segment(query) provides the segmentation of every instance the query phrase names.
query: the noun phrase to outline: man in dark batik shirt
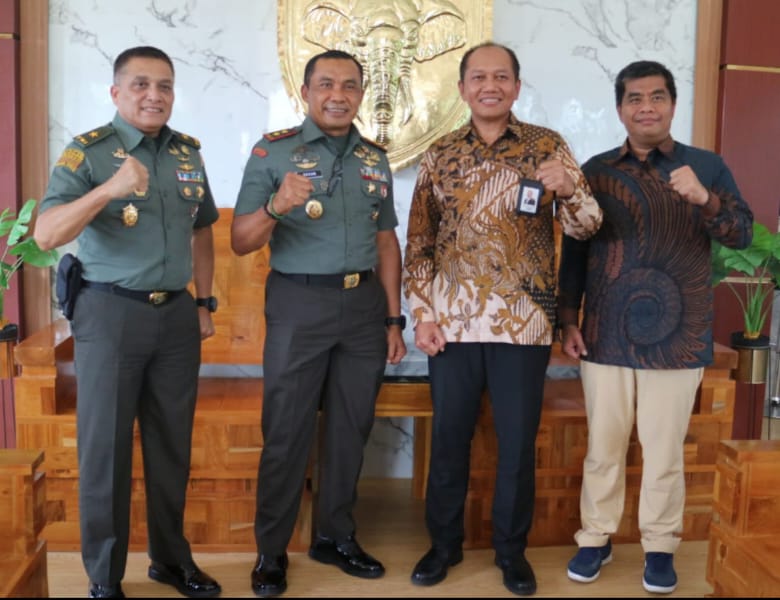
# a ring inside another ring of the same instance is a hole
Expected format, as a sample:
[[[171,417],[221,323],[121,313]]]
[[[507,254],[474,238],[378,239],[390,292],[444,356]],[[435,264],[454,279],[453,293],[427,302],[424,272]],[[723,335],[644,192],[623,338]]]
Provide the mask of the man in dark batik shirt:
[[[642,450],[643,468],[638,521],[645,558],[643,585],[648,592],[671,593],[678,584],[672,557],[679,544],[685,499],[683,444],[704,367],[713,361],[712,334],[711,240],[740,249],[751,242],[753,216],[724,161],[716,154],[675,142],[669,133],[677,99],[673,75],[660,63],[640,60],[625,67],[617,76],[615,86],[618,116],[629,134],[622,146],[589,159],[582,169],[605,216],[598,234],[583,242],[564,235],[559,276],[559,319],[564,353],[581,359],[581,372],[589,430],[580,503],[581,528],[574,536],[580,549],[568,565],[568,577],[585,583],[597,579],[601,565],[611,561],[610,535],[617,531],[624,507],[626,450],[635,420]],[[585,300],[581,327],[578,318],[583,295]]]

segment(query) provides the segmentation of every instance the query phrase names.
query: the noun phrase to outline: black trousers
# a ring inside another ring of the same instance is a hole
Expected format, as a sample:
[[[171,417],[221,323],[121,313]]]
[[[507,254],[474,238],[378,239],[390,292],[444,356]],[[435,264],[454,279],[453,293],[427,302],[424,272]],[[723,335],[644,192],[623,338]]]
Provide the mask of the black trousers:
[[[354,534],[356,528],[352,513],[357,497],[356,488],[363,462],[363,450],[373,425],[376,399],[383,378],[387,355],[387,341],[384,320],[387,313],[386,293],[378,280],[373,278],[355,288],[345,290],[301,284],[288,280],[272,271],[266,285],[266,318],[267,330],[264,350],[263,447],[258,473],[255,535],[259,552],[276,555],[284,553],[292,535],[299,509],[311,448],[316,437],[318,409],[323,409],[318,461],[318,500],[315,519],[318,532],[336,540]]]
[[[498,445],[498,458],[492,514],[494,547],[497,555],[509,557],[524,552],[533,517],[535,490],[535,442],[542,408],[544,381],[551,350],[550,346],[523,346],[500,343],[458,343],[448,342],[444,351],[428,359],[433,407],[432,445],[426,496],[426,523],[433,544],[453,549],[461,547],[464,539],[464,507],[469,481],[471,444],[480,408],[483,391],[487,389],[491,402]]]
[[[187,484],[189,477],[192,428],[196,399],[201,342],[196,305],[190,293],[182,293],[164,305],[158,306],[92,289],[84,289],[79,296],[72,323],[75,345],[75,364],[78,390],[77,409],[80,526],[82,557],[89,579],[98,584],[115,584],[124,578],[128,550],[134,421],[138,418],[143,458],[150,557],[155,561],[178,564],[191,560],[190,547],[182,532]]]

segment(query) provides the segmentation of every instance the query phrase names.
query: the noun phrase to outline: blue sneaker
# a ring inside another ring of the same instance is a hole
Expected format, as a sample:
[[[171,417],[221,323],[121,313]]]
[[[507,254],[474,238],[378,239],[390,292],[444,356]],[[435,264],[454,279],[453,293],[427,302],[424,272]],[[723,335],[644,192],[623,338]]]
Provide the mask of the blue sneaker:
[[[656,593],[670,593],[675,590],[677,583],[677,577],[673,565],[673,554],[660,552],[647,552],[645,555],[645,566],[643,578],[643,586],[646,591]]]
[[[567,574],[569,578],[577,582],[588,583],[593,581],[598,578],[601,566],[611,562],[612,558],[611,546],[611,542],[609,539],[605,545],[600,547],[580,547],[576,555],[568,562]]]

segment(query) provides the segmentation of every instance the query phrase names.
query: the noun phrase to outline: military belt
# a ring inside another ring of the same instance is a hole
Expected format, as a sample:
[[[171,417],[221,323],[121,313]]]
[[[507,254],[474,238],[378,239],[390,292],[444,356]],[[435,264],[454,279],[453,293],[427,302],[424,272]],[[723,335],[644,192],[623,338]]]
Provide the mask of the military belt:
[[[94,282],[83,279],[83,287],[121,296],[156,306],[163,305],[185,291],[185,290],[166,291],[152,290],[135,290],[122,287],[114,284],[103,282]]]
[[[374,270],[366,270],[352,273],[326,274],[305,274],[276,272],[281,276],[292,281],[306,285],[345,289],[355,288],[361,283],[370,279],[374,274]]]

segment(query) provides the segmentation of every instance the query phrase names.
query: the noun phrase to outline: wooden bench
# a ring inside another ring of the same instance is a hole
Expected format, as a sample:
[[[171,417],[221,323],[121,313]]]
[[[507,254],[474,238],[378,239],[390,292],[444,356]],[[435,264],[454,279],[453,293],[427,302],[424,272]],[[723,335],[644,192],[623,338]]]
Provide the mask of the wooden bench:
[[[713,597],[777,597],[780,593],[780,575],[777,568],[777,559],[780,549],[780,440],[729,440],[721,443],[717,463],[713,506],[714,514],[710,533],[706,579],[713,587]]]
[[[194,425],[191,476],[185,519],[185,531],[195,551],[255,551],[253,529],[257,467],[263,443],[260,423],[263,381],[257,373],[261,365],[265,330],[263,312],[268,261],[268,249],[242,257],[234,256],[228,240],[233,211],[221,208],[221,218],[214,227],[216,251],[215,293],[221,305],[214,315],[217,335],[203,343],[203,365]],[[14,351],[21,371],[15,382],[17,444],[20,448],[45,449],[47,480],[47,525],[45,533],[50,550],[74,550],[79,548],[75,407],[76,393],[73,366],[73,343],[68,322],[61,319],[23,340]],[[578,379],[549,379],[538,442],[538,501],[531,542],[538,545],[570,544],[579,519],[578,497],[587,436],[581,386]],[[736,361],[736,352],[719,345],[715,365],[707,370],[686,450],[689,491],[685,534],[692,539],[706,539],[717,443],[730,436],[733,415],[734,383],[728,376]],[[414,418],[413,495],[423,498],[430,452],[431,402],[427,383],[385,382],[379,393],[376,414],[381,417],[409,416]],[[487,402],[473,442],[472,476],[467,506],[467,546],[489,547],[490,514],[495,466],[495,441]],[[136,443],[132,491],[131,548],[138,551],[147,547],[141,447]],[[639,449],[634,438],[629,454],[629,487],[626,505],[626,526],[621,528],[620,540],[639,539],[634,524],[638,492]],[[310,540],[312,491],[307,484],[291,551],[306,550]],[[551,365],[576,367],[576,363],[563,357],[556,345]],[[226,370],[230,376],[214,376],[209,369]]]
[[[45,475],[41,468],[43,453],[31,450],[0,449],[0,533],[0,597],[30,598],[35,597],[48,597],[47,558],[47,542],[39,537],[45,525],[44,505],[45,501]]]

